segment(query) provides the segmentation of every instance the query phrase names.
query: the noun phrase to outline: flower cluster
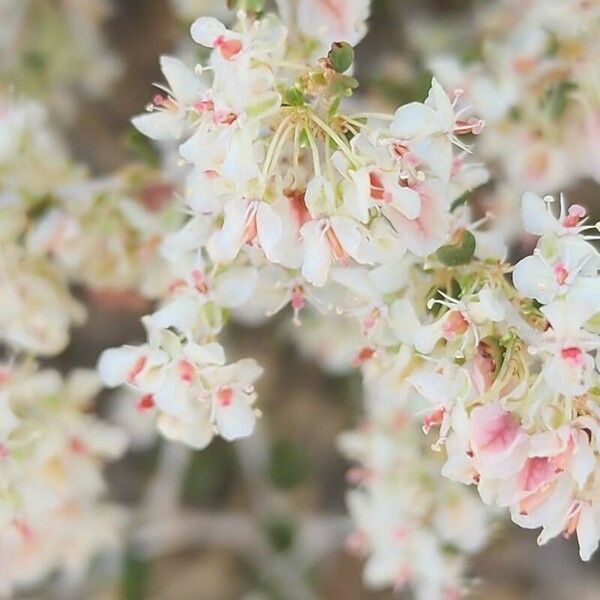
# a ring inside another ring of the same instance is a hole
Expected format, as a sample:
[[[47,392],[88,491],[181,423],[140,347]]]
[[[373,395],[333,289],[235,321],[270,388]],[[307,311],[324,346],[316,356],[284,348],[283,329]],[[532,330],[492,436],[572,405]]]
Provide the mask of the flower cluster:
[[[600,27],[600,8],[596,2],[573,0],[497,0],[474,25],[479,37],[474,59],[465,62],[446,56],[437,57],[430,62],[431,68],[445,85],[463,90],[470,101],[480,108],[488,126],[480,147],[487,159],[500,164],[503,178],[516,190],[531,190],[537,193],[556,191],[583,177],[599,180],[598,150],[600,142],[600,83],[597,66],[600,55],[597,33]]]
[[[352,471],[359,486],[348,498],[359,529],[356,549],[369,556],[366,577],[372,585],[410,583],[423,598],[461,593],[465,555],[479,550],[486,541],[489,516],[465,489],[433,480],[438,465],[411,420],[419,401],[429,404],[423,428],[441,427],[435,449],[448,452],[443,474],[462,483],[476,483],[485,503],[510,507],[514,520],[527,527],[544,526],[541,542],[562,531],[579,533],[583,558],[588,558],[598,542],[595,510],[597,349],[598,259],[582,207],[574,205],[555,218],[540,197],[526,194],[523,207],[527,231],[542,236],[534,254],[516,265],[511,286],[505,248],[495,231],[484,228],[489,218],[473,223],[464,193],[487,181],[487,171],[468,160],[470,149],[463,136],[479,135],[485,124],[466,107],[460,108],[461,92],[450,98],[434,78],[427,100],[402,106],[394,114],[348,113],[344,101],[358,85],[350,73],[354,52],[349,44],[336,41],[320,59],[290,43],[289,31],[275,16],[241,12],[232,28],[205,16],[192,24],[192,40],[209,50],[208,63],[188,66],[174,57],[160,59],[166,81],[144,114],[133,118],[133,124],[151,139],[176,142],[187,172],[179,209],[185,217],[179,229],[161,237],[160,253],[170,264],[170,278],[158,310],[144,318],[147,344],[106,350],[99,362],[100,376],[107,386],[126,385],[138,395],[137,409],[152,413],[163,436],[202,449],[217,435],[231,441],[251,434],[258,414],[254,385],[262,370],[251,358],[227,364],[217,337],[231,315],[251,323],[291,306],[294,323],[300,324],[307,308],[330,324],[349,319],[344,335],[334,335],[335,327],[298,329],[298,340],[307,351],[332,356],[330,367],[346,361],[362,369],[366,383],[369,426],[341,437],[342,448],[361,467]],[[456,515],[476,515],[480,528],[456,528]],[[301,23],[302,2],[282,12],[287,22]],[[431,561],[439,566],[437,578],[429,577]],[[350,18],[356,32],[362,17]],[[322,345],[323,334],[336,339]]]
[[[78,283],[94,290],[99,297],[133,292],[152,299],[164,293],[164,262],[155,250],[165,235],[181,221],[170,202],[174,186],[144,168],[132,167],[103,180],[87,180],[83,168],[73,164],[59,136],[48,124],[46,112],[38,103],[11,97],[0,97],[0,174],[0,205],[2,221],[0,225],[0,302],[3,308],[0,318],[0,338],[13,348],[41,355],[54,355],[66,348],[70,324],[81,322],[85,315],[84,309],[71,294],[68,283]]]
[[[64,380],[55,370],[39,370],[32,362],[3,362],[0,367],[0,566],[2,573],[1,594],[32,585],[58,571],[64,579],[75,580],[86,572],[90,559],[100,552],[114,549],[118,544],[118,533],[123,519],[121,511],[101,500],[106,488],[101,473],[102,462],[116,459],[124,450],[125,440],[121,432],[87,413],[92,399],[101,388],[94,371],[75,370]]]
[[[372,587],[393,586],[398,589],[409,585],[417,599],[460,598],[464,589],[465,557],[482,549],[489,535],[491,514],[469,490],[439,477],[440,457],[431,451],[414,418],[417,404],[417,395],[402,375],[412,359],[406,346],[396,357],[384,356],[373,359],[365,370],[366,418],[356,430],[342,434],[338,441],[344,454],[359,465],[350,468],[348,479],[358,488],[349,492],[347,498],[349,509],[358,529],[348,540],[349,549],[367,558],[364,575],[365,582]]]
[[[121,510],[103,501],[105,490],[101,469],[107,461],[116,459],[124,450],[125,436],[119,429],[108,426],[91,414],[92,402],[101,385],[94,372],[77,370],[64,379],[54,370],[39,370],[31,358],[58,355],[68,344],[70,326],[85,319],[85,307],[72,295],[71,284],[79,284],[92,291],[97,300],[126,303],[137,297],[152,298],[164,294],[164,261],[156,250],[164,236],[182,220],[172,209],[173,184],[145,168],[134,166],[105,179],[89,180],[83,168],[73,164],[59,135],[49,125],[46,112],[40,104],[12,96],[0,97],[0,317],[0,343],[3,357],[0,367],[0,565],[1,576],[0,595],[28,588],[56,573],[69,582],[85,576],[91,559],[106,551],[116,551],[123,517]]]
[[[452,202],[488,177],[484,169],[467,161],[463,134],[478,134],[484,124],[450,99],[435,80],[427,101],[401,107],[394,115],[352,115],[344,113],[341,98],[350,95],[358,82],[348,74],[354,56],[349,44],[335,43],[326,58],[300,63],[286,43],[287,30],[273,14],[258,18],[242,13],[232,30],[213,18],[201,17],[191,27],[192,39],[211,50],[209,65],[189,67],[173,57],[162,57],[161,65],[166,81],[145,113],[132,120],[141,132],[157,140],[176,140],[189,172],[182,199],[188,218],[181,229],[165,238],[161,251],[173,267],[169,294],[157,311],[145,319],[150,341],[145,347],[106,351],[100,362],[100,372],[107,385],[129,384],[141,394],[140,404],[156,410],[158,426],[165,435],[201,448],[217,433],[230,440],[250,434],[254,421],[252,385],[259,371],[252,361],[223,366],[223,351],[214,341],[232,309],[241,318],[271,315],[291,304],[296,322],[308,304],[324,312],[356,315],[368,334],[386,336],[390,327],[388,304],[406,283],[406,268],[454,239],[463,239],[464,213],[451,214]]]
[[[552,198],[543,199],[528,192],[523,199],[522,211],[526,231],[540,237],[534,253],[517,264],[512,274],[513,288],[502,275],[471,268],[454,274],[458,293],[456,300],[446,293],[429,301],[429,308],[441,307],[441,316],[414,331],[413,346],[423,358],[406,379],[432,407],[425,419],[425,428],[440,424],[438,448],[445,447],[448,458],[441,472],[450,479],[476,485],[485,504],[509,507],[513,521],[526,528],[544,528],[537,541],[541,544],[561,533],[568,536],[577,531],[582,559],[589,559],[600,539],[598,500],[599,461],[597,391],[600,380],[598,358],[600,346],[597,321],[600,310],[600,255],[591,242],[598,237],[598,225],[587,225],[586,210],[578,205],[567,206],[562,198],[559,216],[552,214]]]

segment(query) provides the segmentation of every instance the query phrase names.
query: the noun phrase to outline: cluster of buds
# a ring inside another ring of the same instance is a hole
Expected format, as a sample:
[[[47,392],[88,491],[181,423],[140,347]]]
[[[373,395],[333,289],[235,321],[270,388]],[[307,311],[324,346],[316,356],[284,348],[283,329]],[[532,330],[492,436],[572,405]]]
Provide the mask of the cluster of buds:
[[[600,27],[600,7],[597,2],[584,0],[497,0],[481,13],[479,19],[472,26],[477,31],[479,47],[471,60],[463,61],[446,56],[440,56],[430,61],[431,68],[446,86],[463,90],[468,99],[480,108],[488,126],[479,148],[485,157],[500,166],[500,178],[509,182],[515,190],[530,190],[540,194],[563,189],[578,179],[588,177],[599,181],[600,166],[597,159],[600,146],[600,82],[597,66],[600,55],[597,33]]]
[[[57,571],[66,582],[74,583],[86,574],[90,559],[104,552],[112,552],[117,548],[123,519],[121,511],[103,500],[105,485],[101,472],[103,462],[118,458],[125,448],[125,438],[121,431],[106,424],[88,412],[93,398],[101,387],[94,371],[75,370],[65,380],[54,370],[40,370],[30,361],[0,363],[0,566],[2,573],[0,591],[2,595],[34,585]]]

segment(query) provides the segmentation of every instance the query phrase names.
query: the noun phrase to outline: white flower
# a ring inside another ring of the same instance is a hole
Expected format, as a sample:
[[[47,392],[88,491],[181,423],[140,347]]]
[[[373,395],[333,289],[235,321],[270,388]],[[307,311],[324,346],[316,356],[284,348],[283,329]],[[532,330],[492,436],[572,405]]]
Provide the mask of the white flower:
[[[161,69],[168,83],[168,87],[157,86],[166,93],[166,97],[159,94],[153,100],[150,113],[133,117],[132,123],[141,133],[153,139],[177,139],[181,137],[185,130],[189,110],[204,99],[207,93],[207,86],[195,72],[184,65],[180,60],[167,56],[162,56],[160,60]]]

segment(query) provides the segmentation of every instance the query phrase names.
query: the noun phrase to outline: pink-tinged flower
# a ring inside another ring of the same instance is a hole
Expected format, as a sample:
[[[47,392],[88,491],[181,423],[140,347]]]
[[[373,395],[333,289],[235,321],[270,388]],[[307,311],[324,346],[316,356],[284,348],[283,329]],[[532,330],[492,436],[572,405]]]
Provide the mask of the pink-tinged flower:
[[[468,133],[477,135],[482,131],[484,124],[482,120],[475,118],[463,118],[460,111],[455,114],[455,102],[451,102],[437,80],[434,77],[428,97],[424,103],[413,102],[399,108],[390,127],[391,134],[404,146],[408,147],[411,153],[437,177],[444,182],[449,182],[453,162],[452,149],[453,145],[467,149],[457,137]]]
[[[482,479],[504,479],[519,472],[527,457],[529,440],[527,435],[520,425],[515,416],[495,404],[475,407],[469,416],[470,434],[470,441],[476,468]]]
[[[590,316],[596,312],[594,308],[589,306],[564,300],[558,300],[541,308],[551,327],[544,334],[544,338],[540,345],[540,349],[544,350],[544,363],[543,374],[546,381],[551,388],[557,392],[567,395],[575,396],[584,393],[590,387],[592,375],[595,369],[593,358],[589,352],[600,347],[600,337],[583,329],[584,324]]]
[[[149,108],[150,112],[133,118],[132,123],[141,133],[153,139],[179,139],[185,131],[188,111],[195,106],[205,98],[208,90],[206,85],[201,78],[195,72],[184,65],[180,60],[163,55],[160,60],[162,71],[168,83],[168,88],[157,85],[166,95],[158,94],[153,98],[153,103]]]
[[[591,230],[597,232],[599,227],[595,224],[588,224],[587,213],[584,207],[577,205],[567,206],[564,196],[560,195],[560,210],[557,218],[551,210],[551,204],[555,200],[551,197],[542,198],[530,192],[523,194],[522,203],[522,217],[525,228],[529,233],[540,236],[552,233],[561,236],[575,236]]]
[[[408,249],[417,256],[425,256],[434,252],[448,239],[450,226],[448,212],[449,206],[444,186],[433,181],[413,184],[412,189],[419,195],[420,209],[417,217],[411,219],[391,206],[382,207],[382,212],[389,220]]]
[[[300,32],[304,37],[309,38],[318,46],[313,54],[317,59],[327,52],[332,43],[343,40],[354,46],[363,38],[367,31],[367,22],[370,12],[370,0],[278,0],[283,19],[291,25],[295,24]]]
[[[232,60],[239,55],[243,48],[243,39],[242,35],[229,30],[219,21],[212,17],[201,17],[194,22],[191,28],[191,35],[193,40],[197,43],[207,47],[216,49],[220,54],[224,60]]]
[[[366,232],[361,225],[349,217],[334,216],[329,218],[313,219],[301,227],[300,234],[302,239],[303,255],[302,273],[304,278],[315,286],[323,286],[327,281],[332,263],[337,262],[343,265],[348,265],[352,259],[362,263],[369,262],[369,257],[364,253],[367,240]]]

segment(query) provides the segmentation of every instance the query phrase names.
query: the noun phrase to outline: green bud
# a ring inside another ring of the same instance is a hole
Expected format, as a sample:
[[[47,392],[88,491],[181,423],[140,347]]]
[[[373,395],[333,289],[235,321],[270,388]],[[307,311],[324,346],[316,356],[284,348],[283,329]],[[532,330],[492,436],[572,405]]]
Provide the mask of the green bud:
[[[333,69],[339,73],[345,73],[352,65],[354,61],[354,50],[351,45],[346,42],[334,42],[332,45],[327,57]]]
[[[284,95],[284,99],[285,103],[291,106],[303,106],[305,103],[305,98],[302,92],[296,87],[292,87],[285,90]]]
[[[453,238],[452,243],[441,247],[436,254],[437,259],[446,266],[452,267],[466,264],[470,262],[474,254],[476,246],[476,241],[472,233],[467,230],[460,230]]]
[[[343,96],[348,97],[352,95],[352,91],[358,87],[359,83],[355,78],[341,74],[335,74],[330,83],[329,88],[330,94],[333,96]]]
[[[250,13],[257,13],[261,12],[264,8],[265,0],[226,0],[226,5],[229,10],[243,10]]]
[[[135,155],[138,160],[151,167],[156,168],[160,165],[160,155],[150,140],[140,132],[138,130],[131,128],[126,135],[124,141],[125,147]]]

